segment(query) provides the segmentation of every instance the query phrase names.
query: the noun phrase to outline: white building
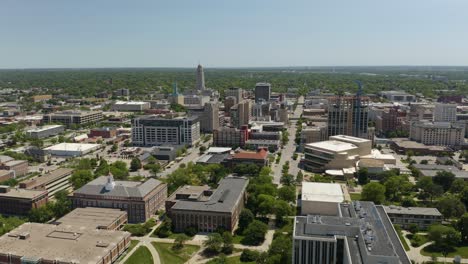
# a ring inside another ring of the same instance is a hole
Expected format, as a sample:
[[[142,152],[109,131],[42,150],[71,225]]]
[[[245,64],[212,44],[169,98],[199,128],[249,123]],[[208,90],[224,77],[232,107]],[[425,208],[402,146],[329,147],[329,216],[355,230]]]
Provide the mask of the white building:
[[[118,111],[124,111],[137,112],[141,112],[145,110],[150,109],[150,104],[149,102],[135,101],[117,101],[112,107],[113,110]]]
[[[43,150],[45,150],[49,153],[54,156],[69,157],[77,157],[85,155],[98,149],[101,145],[99,144],[91,144],[71,143],[61,143],[48,147]]]
[[[26,135],[30,137],[35,139],[39,139],[57,135],[64,131],[65,129],[63,125],[46,125],[48,126],[39,127],[26,131]]]
[[[416,121],[411,123],[410,132],[410,139],[421,143],[427,145],[447,146],[451,147],[458,148],[464,143],[465,127],[465,123],[447,122]]]
[[[302,182],[301,210],[301,215],[320,215],[337,216],[339,212],[339,204],[345,201],[343,191],[340,184],[325,183],[313,182]]]
[[[448,104],[436,103],[435,106],[433,116],[434,122],[453,122],[457,121],[457,116],[456,118],[457,110],[457,105],[455,104]]]
[[[395,102],[414,102],[416,98],[415,97],[414,95],[409,94],[404,91],[382,91],[380,94],[382,97],[390,101]]]

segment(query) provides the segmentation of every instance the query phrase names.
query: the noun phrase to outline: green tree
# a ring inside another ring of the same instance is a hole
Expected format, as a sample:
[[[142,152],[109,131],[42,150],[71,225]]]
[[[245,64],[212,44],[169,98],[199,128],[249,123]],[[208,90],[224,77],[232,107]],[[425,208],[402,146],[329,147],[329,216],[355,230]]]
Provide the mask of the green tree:
[[[450,188],[452,184],[455,179],[455,175],[451,172],[445,171],[438,171],[433,179],[433,182],[443,187],[444,192],[448,191]]]
[[[55,203],[53,203],[52,210],[55,217],[58,218],[63,216],[71,211],[71,201],[68,197],[68,191],[64,190],[61,190],[54,194],[55,198]]]
[[[205,249],[209,254],[218,254],[221,252],[223,243],[223,239],[221,235],[218,233],[213,233],[209,234],[207,239],[204,243]]]
[[[462,192],[466,185],[465,181],[462,179],[458,178],[454,180],[451,186],[450,191],[451,193],[458,194]]]
[[[70,178],[70,181],[75,189],[78,189],[85,185],[87,183],[93,180],[94,178],[93,173],[89,170],[75,170]]]
[[[425,199],[429,197],[432,204],[433,199],[438,197],[442,195],[443,194],[443,190],[442,186],[433,183],[432,178],[428,177],[420,177],[416,185],[420,190],[421,188],[420,198]]]
[[[46,223],[47,222],[53,218],[54,214],[50,203],[47,203],[46,205],[36,208],[31,209],[28,217],[30,222]]]
[[[465,207],[458,197],[457,197],[453,195],[444,195],[437,203],[437,207],[439,211],[440,211],[445,218],[459,217],[464,214],[466,210]]]
[[[291,207],[287,202],[282,200],[278,200],[275,205],[274,211],[275,213],[276,220],[276,224],[277,226],[281,226],[285,224],[286,223],[285,218],[286,217],[292,215],[293,215],[293,211]]]
[[[142,166],[141,161],[137,158],[136,157],[131,160],[130,169],[132,171],[137,171],[142,168]]]
[[[460,219],[457,224],[459,230],[461,234],[461,238],[463,242],[468,242],[468,213],[464,213],[460,218]]]
[[[264,223],[260,221],[256,220],[253,220],[244,231],[243,234],[244,234],[244,238],[242,242],[247,245],[258,245],[262,243],[264,241],[266,232],[268,231],[268,226]]]
[[[289,236],[290,235],[280,234],[276,233],[271,245],[268,251],[268,257],[269,263],[281,264],[286,263],[291,263],[292,257],[292,241]]]
[[[366,184],[363,188],[361,195],[361,200],[366,201],[372,201],[376,204],[380,204],[384,202],[385,200],[385,186],[379,183],[375,182],[371,182],[371,183]]]
[[[296,187],[292,186],[282,186],[282,187],[278,189],[278,198],[288,202],[295,202],[296,200]]]
[[[117,144],[113,144],[110,151],[112,152],[116,152],[118,149],[118,145]]]
[[[366,168],[360,168],[357,173],[358,181],[358,182],[360,185],[364,185],[368,183],[369,181],[368,169]]]
[[[249,209],[245,208],[241,211],[239,218],[238,227],[239,225],[239,230],[244,230],[254,219],[255,218],[253,214]]]
[[[385,193],[387,198],[388,199],[392,201],[400,201],[402,197],[402,195],[407,193],[411,190],[412,186],[407,177],[403,176],[392,176],[386,180],[384,184],[386,191]]]
[[[260,194],[259,196],[258,194],[258,213],[261,215],[266,216],[273,213],[274,211],[276,200],[274,196],[264,194]]]
[[[231,233],[226,231],[222,233],[223,243],[222,249],[221,251],[225,254],[231,254],[233,251],[234,247],[233,242],[233,238]]]
[[[189,237],[187,235],[183,234],[177,234],[174,240],[174,243],[172,247],[175,250],[179,250],[183,248],[184,247],[184,243],[188,240],[189,240]]]
[[[461,237],[460,233],[456,231],[453,227],[445,226],[438,224],[429,227],[428,234],[428,238],[434,242],[434,247],[438,250],[443,252],[444,254],[448,252],[461,241]]]

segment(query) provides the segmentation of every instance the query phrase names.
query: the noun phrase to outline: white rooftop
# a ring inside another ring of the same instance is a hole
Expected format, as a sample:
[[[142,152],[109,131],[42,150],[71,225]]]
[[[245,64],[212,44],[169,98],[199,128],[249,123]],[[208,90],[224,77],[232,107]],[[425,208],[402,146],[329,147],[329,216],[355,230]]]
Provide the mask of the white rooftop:
[[[117,101],[116,103],[115,101],[115,105],[141,105],[148,104],[148,102],[138,101]]]
[[[96,144],[68,143],[61,143],[45,148],[45,150],[60,151],[86,151],[91,150],[100,146],[100,144]]]
[[[383,154],[377,149],[372,149],[371,152],[371,154],[360,157],[363,158],[369,158],[383,160],[395,160],[395,157],[391,154]]]
[[[63,127],[63,125],[46,125],[48,126],[37,127],[26,131],[29,132],[36,132],[47,131],[45,130],[61,127]]]
[[[353,144],[335,140],[327,140],[329,141],[324,141],[312,143],[307,144],[307,146],[314,148],[322,149],[326,151],[338,152],[342,152],[355,149],[359,148],[357,146]]]
[[[333,136],[330,136],[330,140],[335,140],[333,139],[340,140],[346,140],[344,141],[359,143],[370,142],[370,140],[357,137],[350,136],[344,135],[337,135]]]
[[[209,149],[208,147],[207,153],[222,153],[229,152],[233,149],[232,148],[226,147],[210,147]]]
[[[329,183],[309,182],[302,182],[302,200],[305,201],[333,202],[340,203],[344,201],[344,195],[340,184]]]

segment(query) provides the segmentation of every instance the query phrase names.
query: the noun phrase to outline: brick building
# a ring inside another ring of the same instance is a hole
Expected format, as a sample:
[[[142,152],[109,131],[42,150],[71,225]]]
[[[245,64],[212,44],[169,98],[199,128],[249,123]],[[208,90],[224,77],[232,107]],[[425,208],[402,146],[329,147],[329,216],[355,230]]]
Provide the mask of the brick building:
[[[202,232],[214,232],[218,227],[232,232],[236,227],[238,223],[240,213],[244,206],[246,199],[246,190],[249,180],[246,178],[229,176],[221,180],[217,189],[212,190],[207,186],[198,187],[192,186],[183,186],[176,191],[167,199],[166,208],[168,214],[172,220],[173,225],[176,232],[182,232],[189,227],[193,227]]]
[[[114,127],[105,127],[101,128],[97,128],[91,129],[89,134],[88,137],[91,138],[95,137],[110,138],[115,138],[117,135],[117,129]]]
[[[151,216],[155,214],[158,209],[162,207],[167,196],[167,185],[155,179],[150,179],[143,183],[139,182],[125,181],[114,181],[112,175],[99,177],[77,190],[70,196],[73,208],[91,207],[110,208],[122,209],[128,213],[128,223],[139,223],[146,222]]]
[[[29,211],[34,208],[37,208],[45,204],[48,200],[48,196],[47,191],[43,190],[34,190],[18,189],[7,186],[0,186],[0,214],[11,215],[28,215]]]
[[[24,160],[9,160],[11,161],[1,162],[0,165],[0,169],[3,170],[13,171],[15,176],[13,177],[17,177],[26,175],[28,172],[28,161]]]

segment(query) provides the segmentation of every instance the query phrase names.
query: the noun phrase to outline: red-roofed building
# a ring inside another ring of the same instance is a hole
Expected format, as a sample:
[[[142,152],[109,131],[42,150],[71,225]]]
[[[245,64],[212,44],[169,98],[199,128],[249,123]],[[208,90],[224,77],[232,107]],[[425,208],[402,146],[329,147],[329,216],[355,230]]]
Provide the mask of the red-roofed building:
[[[260,148],[257,152],[251,151],[244,151],[236,153],[233,156],[226,160],[226,162],[227,166],[231,167],[235,167],[236,165],[243,164],[254,164],[260,166],[258,167],[268,166],[269,161],[268,158],[268,151],[264,148]]]

